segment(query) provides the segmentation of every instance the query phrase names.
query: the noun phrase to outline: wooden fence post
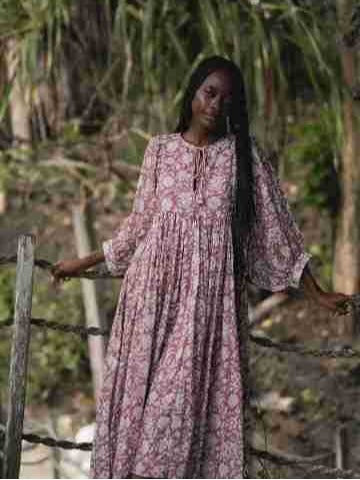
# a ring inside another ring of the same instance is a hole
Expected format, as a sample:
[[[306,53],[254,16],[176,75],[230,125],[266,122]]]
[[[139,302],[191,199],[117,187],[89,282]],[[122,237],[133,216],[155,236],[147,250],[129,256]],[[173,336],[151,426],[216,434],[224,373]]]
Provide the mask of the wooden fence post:
[[[349,468],[349,445],[350,447],[349,437],[348,426],[346,422],[340,422],[336,427],[334,435],[334,440],[336,468],[343,469],[345,470]]]
[[[18,250],[16,274],[16,287],[15,308],[10,366],[9,373],[9,382],[8,405],[4,452],[3,478],[19,478],[21,455],[26,386],[28,351],[30,337],[33,275],[34,261],[34,251],[35,237],[32,235],[20,235],[18,243]]]

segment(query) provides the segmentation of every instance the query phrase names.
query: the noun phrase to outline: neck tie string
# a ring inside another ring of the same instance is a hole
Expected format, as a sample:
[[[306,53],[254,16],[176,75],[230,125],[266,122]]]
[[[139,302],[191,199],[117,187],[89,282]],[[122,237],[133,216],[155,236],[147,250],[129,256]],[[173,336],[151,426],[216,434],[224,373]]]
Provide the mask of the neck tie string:
[[[208,154],[207,149],[197,149],[194,154],[194,167],[193,182],[193,186],[194,194],[195,198],[199,204],[204,203],[203,193],[205,176],[207,163],[208,159]]]

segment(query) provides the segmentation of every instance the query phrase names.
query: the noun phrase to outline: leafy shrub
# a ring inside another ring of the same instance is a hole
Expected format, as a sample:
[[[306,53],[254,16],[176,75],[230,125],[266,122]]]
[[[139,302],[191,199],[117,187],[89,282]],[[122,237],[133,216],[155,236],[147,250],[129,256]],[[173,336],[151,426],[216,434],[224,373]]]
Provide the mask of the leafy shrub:
[[[293,170],[304,172],[301,191],[302,200],[305,204],[316,208],[320,210],[328,210],[332,216],[336,215],[338,208],[340,196],[340,189],[337,169],[338,167],[337,162],[340,143],[336,127],[336,118],[329,108],[325,107],[316,118],[290,126],[290,132],[296,140],[289,145],[286,152],[287,162],[287,167]]]

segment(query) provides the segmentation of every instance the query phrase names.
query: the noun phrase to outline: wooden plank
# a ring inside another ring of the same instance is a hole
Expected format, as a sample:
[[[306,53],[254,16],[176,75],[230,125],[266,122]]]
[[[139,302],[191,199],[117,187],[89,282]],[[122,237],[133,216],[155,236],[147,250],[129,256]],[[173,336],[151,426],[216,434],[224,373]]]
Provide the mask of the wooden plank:
[[[19,478],[21,455],[26,386],[28,355],[30,337],[33,275],[34,261],[34,253],[35,237],[32,235],[23,235],[19,237],[16,276],[16,286],[15,309],[9,377],[9,391],[7,417],[6,434],[4,450],[4,455],[3,478]]]

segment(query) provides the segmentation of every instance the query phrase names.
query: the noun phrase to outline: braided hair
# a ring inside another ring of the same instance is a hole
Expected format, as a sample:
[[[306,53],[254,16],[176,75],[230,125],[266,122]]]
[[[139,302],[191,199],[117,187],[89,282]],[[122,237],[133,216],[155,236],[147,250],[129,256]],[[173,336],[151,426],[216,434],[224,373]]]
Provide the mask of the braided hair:
[[[229,113],[230,132],[235,134],[236,169],[235,192],[235,200],[233,206],[232,226],[234,255],[234,270],[235,276],[247,270],[246,259],[247,246],[252,223],[255,219],[255,215],[251,141],[249,130],[249,125],[243,76],[238,66],[233,62],[220,56],[213,56],[205,59],[201,62],[192,74],[184,94],[178,124],[175,131],[183,133],[189,128],[192,115],[192,101],[197,90],[208,76],[218,70],[226,71],[230,76],[233,86],[231,107]],[[220,136],[224,136],[226,131],[219,132]]]

